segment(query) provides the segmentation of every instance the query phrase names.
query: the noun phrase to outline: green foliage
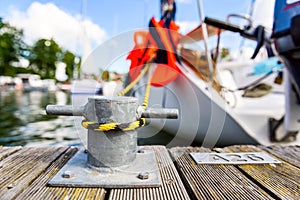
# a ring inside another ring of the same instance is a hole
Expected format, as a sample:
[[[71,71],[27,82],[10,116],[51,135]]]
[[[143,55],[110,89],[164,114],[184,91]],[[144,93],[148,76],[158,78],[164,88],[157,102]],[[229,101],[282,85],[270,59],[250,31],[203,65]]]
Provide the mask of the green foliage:
[[[75,65],[75,55],[69,51],[68,50],[64,52],[64,55],[62,60],[66,65],[66,74],[68,75],[68,79],[73,78],[73,74]]]
[[[11,26],[7,23],[2,22],[2,20],[0,20],[0,75],[14,75],[14,71],[15,71],[14,67],[17,67],[15,63],[19,63],[20,58],[23,57],[27,50],[27,47],[23,41],[22,42],[23,33],[22,31],[15,28],[15,27]]]
[[[34,72],[40,75],[42,79],[54,79],[55,77],[55,72],[56,68],[55,63],[62,60],[63,53],[61,48],[53,39],[47,40],[49,39],[39,39],[32,47],[30,51],[31,52],[28,59],[30,63],[29,66]]]
[[[40,75],[42,79],[55,79],[56,62],[61,61],[65,63],[66,65],[66,74],[68,75],[68,79],[71,79],[73,77],[73,73],[75,64],[75,55],[71,52],[67,50],[65,51],[52,39],[49,40],[45,39],[39,39],[33,46],[31,49],[29,59],[30,64],[29,66],[31,70]]]
[[[55,79],[56,64],[57,60],[66,63],[66,72],[69,78],[73,78],[74,67],[78,67],[78,72],[80,64],[75,63],[75,55],[71,52],[67,50],[63,50],[53,39],[40,39],[33,44],[33,46],[29,47],[23,42],[23,34],[22,30],[20,30],[2,21],[2,18],[0,18],[0,75],[15,76],[16,73],[35,73],[40,75],[42,79]],[[18,66],[21,58],[29,60],[29,68],[23,68]]]
[[[226,56],[230,55],[230,52],[228,48],[222,48],[221,51],[221,55],[220,55],[222,59],[228,57]]]

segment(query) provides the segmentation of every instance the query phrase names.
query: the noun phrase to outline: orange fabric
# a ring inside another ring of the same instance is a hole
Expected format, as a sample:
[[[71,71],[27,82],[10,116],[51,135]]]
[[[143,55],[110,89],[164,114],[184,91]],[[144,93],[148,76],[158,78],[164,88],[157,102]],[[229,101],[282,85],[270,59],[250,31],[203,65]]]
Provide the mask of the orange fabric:
[[[140,71],[145,63],[150,60],[151,56],[152,58],[155,53],[156,49],[151,44],[147,49],[147,44],[149,39],[149,35],[148,31],[138,31],[134,33],[134,41],[135,45],[133,49],[129,54],[126,59],[127,59],[131,60],[131,64],[129,74],[132,80],[133,80],[139,75]]]
[[[175,80],[179,74],[179,71],[168,65],[164,64],[158,64],[152,77],[151,81],[151,85],[157,87],[161,87],[168,84],[169,83]]]
[[[152,76],[151,85],[159,87],[167,84],[171,82],[176,79],[179,73],[181,73],[179,68],[177,67],[175,53],[171,42],[169,38],[170,34],[174,42],[175,49],[181,36],[178,32],[179,26],[176,25],[175,22],[171,21],[170,26],[171,34],[168,33],[168,29],[163,28],[164,21],[162,19],[158,22],[152,17],[151,21],[154,26],[155,30],[158,34],[160,39],[164,46],[164,49],[167,53],[167,64],[158,64]],[[148,31],[139,31],[134,34],[134,39],[135,45],[133,49],[129,54],[127,58],[131,60],[130,72],[129,73],[132,80],[134,80],[138,75],[144,64],[150,60],[154,56],[158,49],[158,45],[157,45],[155,40]]]

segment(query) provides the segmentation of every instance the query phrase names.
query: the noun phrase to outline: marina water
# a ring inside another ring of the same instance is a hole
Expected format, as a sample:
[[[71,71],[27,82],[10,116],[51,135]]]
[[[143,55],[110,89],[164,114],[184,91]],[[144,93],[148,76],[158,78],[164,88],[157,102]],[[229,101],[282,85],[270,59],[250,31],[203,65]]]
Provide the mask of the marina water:
[[[80,138],[80,134],[75,125],[75,117],[71,116],[47,116],[45,112],[45,107],[49,104],[57,104],[64,105],[71,104],[71,95],[62,91],[50,92],[33,91],[29,92],[25,92],[14,90],[5,90],[0,92],[0,146],[14,146],[19,145],[26,146],[67,145],[82,145],[82,142]]]

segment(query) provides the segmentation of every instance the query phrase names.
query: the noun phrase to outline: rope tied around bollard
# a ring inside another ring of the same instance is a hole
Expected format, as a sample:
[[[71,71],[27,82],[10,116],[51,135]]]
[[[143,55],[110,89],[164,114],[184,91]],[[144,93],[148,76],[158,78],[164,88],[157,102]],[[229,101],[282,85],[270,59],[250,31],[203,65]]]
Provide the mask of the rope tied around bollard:
[[[141,119],[141,114],[137,114],[137,120],[133,122],[125,123],[105,123],[101,124],[97,122],[91,121],[89,121],[85,119],[83,119],[82,123],[81,123],[84,128],[95,131],[101,131],[105,132],[110,131],[129,131],[134,130],[145,125],[146,123],[146,119],[142,117]],[[138,77],[122,91],[117,95],[119,96],[123,96],[131,90],[145,74],[148,70],[148,77],[146,89],[142,106],[138,108],[138,113],[139,111],[140,113],[144,112],[147,108],[150,94],[151,83],[152,73],[152,67],[150,62],[148,62]]]
[[[82,122],[82,126],[87,129],[89,129],[95,131],[129,131],[134,130],[145,125],[146,121],[145,118],[141,118],[136,121],[128,123],[112,123],[100,124],[97,122],[92,122],[84,120]]]

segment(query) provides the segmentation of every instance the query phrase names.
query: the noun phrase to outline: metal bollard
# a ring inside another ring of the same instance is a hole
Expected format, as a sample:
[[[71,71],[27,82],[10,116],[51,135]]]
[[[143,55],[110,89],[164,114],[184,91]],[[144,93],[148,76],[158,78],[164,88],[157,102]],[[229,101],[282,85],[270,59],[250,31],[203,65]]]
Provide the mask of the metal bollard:
[[[84,116],[89,121],[94,121],[100,124],[111,123],[129,123],[134,121],[141,117],[150,118],[171,118],[173,119],[178,117],[178,109],[163,109],[159,108],[143,110],[138,109],[138,99],[131,97],[111,97],[99,96],[99,97],[88,98],[88,103],[84,106],[76,107],[70,106],[48,105],[46,111],[48,115],[65,115]],[[109,167],[110,168],[124,166],[128,165],[133,162],[136,157],[137,149],[137,131],[133,130],[124,132],[122,131],[96,131],[88,129],[88,156],[87,161],[89,166],[99,168]]]
[[[87,152],[82,150],[78,151],[68,162],[48,183],[50,186],[86,187],[123,188],[144,187],[159,187],[161,183],[159,171],[156,161],[155,153],[150,149],[144,149],[142,153],[137,151],[137,131],[133,128],[137,127],[137,122],[140,123],[140,118],[171,118],[173,119],[178,117],[178,109],[144,109],[138,106],[138,99],[131,97],[109,97],[99,96],[97,97],[89,98],[86,105],[77,107],[70,106],[48,105],[46,109],[47,114],[52,115],[69,115],[84,116],[84,124],[88,129],[88,137]],[[106,131],[101,131],[104,126]],[[120,123],[117,128],[116,123]],[[102,127],[100,130],[99,125]]]
[[[88,130],[88,164],[93,167],[115,167],[124,166],[129,164],[134,161],[136,157],[137,145],[137,131],[135,130],[125,132],[121,131],[109,131],[105,132],[99,131]],[[136,110],[138,106],[138,102],[136,98],[128,97],[103,97],[101,98],[92,98],[88,99],[88,103],[84,111],[85,118],[91,121],[97,121],[100,123],[125,123],[132,122],[136,120]]]

